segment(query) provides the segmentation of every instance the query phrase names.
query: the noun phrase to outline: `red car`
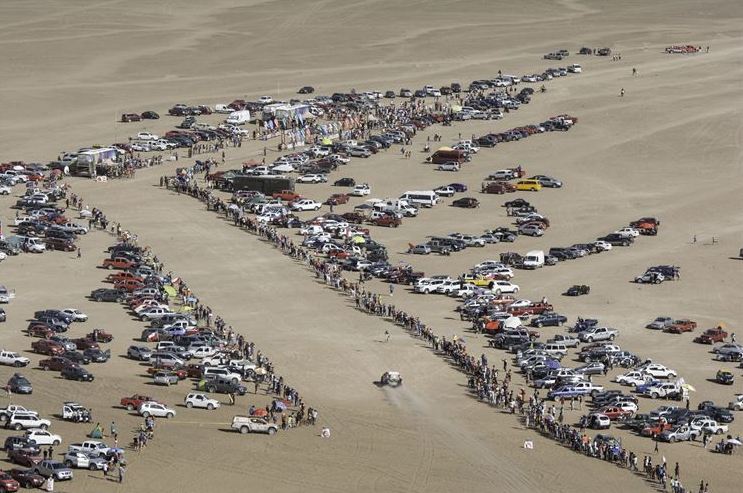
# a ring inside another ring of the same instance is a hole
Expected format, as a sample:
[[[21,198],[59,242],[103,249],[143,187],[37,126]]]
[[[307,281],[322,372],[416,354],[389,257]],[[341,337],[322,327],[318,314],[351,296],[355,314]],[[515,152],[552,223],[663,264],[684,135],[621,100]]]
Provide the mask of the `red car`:
[[[204,369],[203,365],[193,364],[188,364],[185,368],[188,378],[194,378],[201,379],[203,375],[203,369]]]
[[[51,356],[55,356],[63,354],[65,350],[63,346],[53,341],[46,339],[39,339],[31,344],[33,351],[37,353]]]
[[[120,401],[120,405],[127,408],[127,410],[132,411],[139,408],[140,405],[145,402],[157,402],[151,397],[138,394],[135,394],[129,397],[123,397]]]
[[[121,272],[110,274],[107,278],[107,280],[115,283],[118,282],[128,280],[134,280],[138,282],[143,282],[144,280],[142,277],[132,273],[124,271],[125,272]]]
[[[280,199],[284,201],[289,202],[302,198],[300,194],[290,190],[281,190],[283,191],[273,193],[272,196],[275,199]]]
[[[46,339],[54,335],[56,333],[52,329],[45,325],[38,324],[36,325],[31,325],[27,330],[29,336],[34,337],[38,337]]]
[[[95,342],[110,343],[113,339],[113,335],[108,333],[101,329],[94,329],[93,331],[85,336],[85,338]]]
[[[127,114],[122,114],[121,118],[121,122],[137,122],[141,121],[141,117],[139,114],[133,113],[129,113]]]
[[[40,488],[45,481],[45,478],[29,469],[25,469],[13,468],[8,471],[11,477],[17,481],[18,481],[22,488]]]
[[[4,471],[0,471],[0,489],[3,493],[8,492],[15,492],[19,490],[20,485],[17,481]]]
[[[53,370],[54,371],[61,371],[65,368],[79,366],[67,358],[60,356],[53,356],[50,358],[39,361],[39,366],[45,371]]]
[[[611,421],[622,420],[626,419],[632,416],[633,414],[631,411],[625,410],[621,408],[613,406],[608,406],[599,410],[598,412],[607,416]]]
[[[506,182],[491,182],[486,185],[482,187],[481,192],[488,194],[501,194],[514,192],[517,190],[513,184]]]
[[[99,344],[94,340],[87,337],[72,339],[72,342],[76,344],[76,345],[79,350],[92,349],[100,349]]]
[[[162,368],[154,364],[153,366],[147,369],[147,374],[154,375],[159,372],[164,371],[176,375],[179,380],[183,380],[189,377],[188,370],[182,368],[176,369],[166,368]]]
[[[42,460],[41,452],[36,452],[32,449],[27,449],[14,449],[8,450],[8,459],[13,463],[27,467],[32,467]]]
[[[679,334],[686,332],[691,332],[697,327],[697,323],[693,321],[686,319],[681,320],[675,320],[672,324],[665,328],[664,332]]]
[[[665,420],[661,418],[660,420],[650,424],[641,430],[641,435],[650,437],[654,436],[658,436],[664,431],[671,429],[672,425]]]
[[[398,217],[391,215],[385,215],[372,220],[373,224],[379,226],[394,227],[398,227],[402,222]]]
[[[347,203],[349,200],[349,196],[346,194],[338,193],[330,196],[325,202],[325,204],[330,205],[339,205]]]
[[[718,327],[706,330],[705,332],[694,339],[694,342],[705,344],[712,344],[725,341],[724,340],[729,334],[721,328],[723,327],[718,326]]]
[[[112,259],[105,259],[103,262],[102,267],[108,269],[114,269],[125,270],[136,266],[136,264],[130,260],[125,258],[114,258]]]
[[[114,283],[114,289],[121,290],[129,292],[135,291],[135,290],[144,288],[146,286],[142,283],[134,279],[125,279],[127,280],[118,281]]]

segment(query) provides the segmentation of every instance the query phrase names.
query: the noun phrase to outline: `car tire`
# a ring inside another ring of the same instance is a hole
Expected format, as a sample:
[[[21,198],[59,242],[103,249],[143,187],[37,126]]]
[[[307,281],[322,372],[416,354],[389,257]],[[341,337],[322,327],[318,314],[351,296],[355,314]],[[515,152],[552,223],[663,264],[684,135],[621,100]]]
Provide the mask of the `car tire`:
[[[193,403],[189,401],[189,402],[186,403],[186,407],[190,409],[193,408]]]
[[[268,434],[270,435],[274,435],[276,433],[276,429],[274,428],[269,428],[268,430]]]
[[[168,419],[172,419],[174,416],[175,415],[171,412],[169,412],[166,414],[166,418]]]
[[[90,463],[92,464],[89,464],[89,470],[91,471],[95,471],[97,468],[94,463]],[[67,466],[70,467],[71,469],[71,466]]]
[[[134,410],[134,406],[132,404],[128,404],[126,407],[127,411],[132,411]]]
[[[95,300],[98,302],[102,302],[103,300],[104,299],[100,296],[96,296],[98,297],[95,297]]]
[[[38,427],[43,430],[47,430],[48,429],[48,425],[44,424],[42,424]]]
[[[247,434],[249,432],[249,428],[246,426],[242,426],[239,428],[239,432],[242,434]]]
[[[144,418],[148,418],[150,415],[151,414],[147,411],[144,411],[142,414],[142,415]]]
[[[593,337],[589,337],[585,340],[589,343],[592,343],[593,341]]]
[[[672,443],[676,442],[676,438],[675,436],[671,436],[669,439],[670,443]]]
[[[114,269],[113,268],[113,267],[110,263],[108,266],[107,264],[107,269],[110,270]]]
[[[214,405],[210,403],[208,403],[207,406],[207,410],[211,410],[210,411],[214,409]]]
[[[656,399],[659,397],[658,393],[656,392],[652,392],[651,394],[651,398]]]
[[[216,389],[214,387],[210,386],[209,386],[205,388],[208,393],[214,393]]]
[[[536,327],[541,328],[543,327],[543,323],[542,322],[538,322],[536,325]]]

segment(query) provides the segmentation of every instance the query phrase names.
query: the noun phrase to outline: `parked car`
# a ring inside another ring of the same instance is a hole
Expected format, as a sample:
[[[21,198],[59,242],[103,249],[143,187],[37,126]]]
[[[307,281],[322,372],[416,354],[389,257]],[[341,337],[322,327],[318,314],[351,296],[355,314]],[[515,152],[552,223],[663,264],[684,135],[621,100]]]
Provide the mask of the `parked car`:
[[[55,460],[43,460],[32,468],[34,472],[46,478],[53,477],[56,481],[67,480],[73,480],[73,471],[63,463]]]
[[[469,197],[465,197],[453,201],[451,205],[455,207],[468,208],[476,208],[480,206],[480,204],[478,200],[474,198]]]
[[[176,411],[167,407],[164,405],[156,402],[148,401],[149,402],[144,402],[138,407],[138,412],[141,416],[146,417],[150,416],[157,417],[173,418],[176,414]]]
[[[279,430],[277,425],[259,417],[247,416],[235,416],[232,421],[231,428],[237,430],[242,434],[253,433],[266,433],[270,435],[273,435]]]
[[[218,400],[210,398],[204,394],[200,393],[188,393],[184,400],[184,403],[187,408],[204,408],[210,410],[220,407],[220,403]]]

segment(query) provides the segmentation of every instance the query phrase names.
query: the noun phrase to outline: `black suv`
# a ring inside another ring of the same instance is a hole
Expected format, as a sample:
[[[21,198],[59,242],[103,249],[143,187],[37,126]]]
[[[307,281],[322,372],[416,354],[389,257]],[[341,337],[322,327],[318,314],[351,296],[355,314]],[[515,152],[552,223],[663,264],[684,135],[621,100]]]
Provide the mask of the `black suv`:
[[[207,392],[212,393],[231,393],[241,395],[245,395],[248,389],[243,385],[234,383],[230,380],[225,380],[218,378],[206,380],[204,387]]]
[[[105,288],[100,288],[91,292],[90,297],[95,300],[101,302],[105,301],[108,302],[119,302],[123,301],[125,297],[125,293],[121,290]]]
[[[627,237],[617,233],[611,233],[611,234],[601,237],[596,240],[600,241],[604,241],[609,243],[613,246],[628,246],[634,242],[634,238],[630,237]]]
[[[76,380],[82,382],[86,381],[91,383],[94,379],[94,376],[84,368],[77,366],[68,366],[61,371],[61,376],[65,378],[71,380]]]

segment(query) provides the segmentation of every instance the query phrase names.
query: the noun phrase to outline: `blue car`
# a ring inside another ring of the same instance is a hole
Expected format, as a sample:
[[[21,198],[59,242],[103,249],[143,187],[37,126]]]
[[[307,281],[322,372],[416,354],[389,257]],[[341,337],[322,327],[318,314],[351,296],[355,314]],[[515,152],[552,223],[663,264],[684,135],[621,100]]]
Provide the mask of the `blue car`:
[[[577,389],[571,386],[566,386],[551,390],[548,394],[548,399],[555,400],[561,398],[572,398],[587,394],[584,390]]]
[[[646,389],[660,384],[664,382],[662,382],[658,380],[652,380],[652,381],[636,386],[635,390],[639,393],[644,393]]]

